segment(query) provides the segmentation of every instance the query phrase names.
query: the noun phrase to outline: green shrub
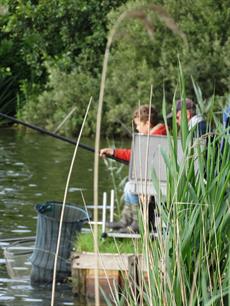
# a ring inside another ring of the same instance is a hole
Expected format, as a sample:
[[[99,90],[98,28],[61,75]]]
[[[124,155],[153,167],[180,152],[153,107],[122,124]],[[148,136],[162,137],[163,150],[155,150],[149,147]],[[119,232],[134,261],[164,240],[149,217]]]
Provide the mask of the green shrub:
[[[184,71],[187,96],[195,99],[196,95],[192,84],[191,77],[198,83],[203,92],[203,101],[212,96],[215,91],[215,96],[224,97],[230,92],[229,77],[230,29],[230,19],[228,1],[217,2],[212,0],[204,1],[199,0],[183,3],[174,0],[166,1],[156,1],[130,2],[118,10],[110,14],[111,26],[115,23],[117,18],[125,9],[136,10],[144,15],[142,19],[133,16],[125,19],[118,29],[115,41],[112,46],[112,52],[109,60],[105,99],[108,111],[107,115],[108,121],[112,122],[115,117],[120,115],[122,119],[127,121],[131,110],[138,102],[145,103],[149,100],[150,85],[153,85],[153,103],[157,108],[161,107],[161,103],[163,96],[163,87],[168,105],[172,104],[172,99],[178,78],[178,56]],[[150,11],[154,4],[160,4],[176,22],[180,30],[186,35],[187,45],[176,32],[171,31],[165,24],[157,10]],[[153,35],[151,40],[143,23],[143,18],[147,19]]]
[[[107,13],[113,8],[118,6],[124,2],[124,0],[102,1],[93,0],[89,2],[85,0],[78,1],[72,0],[59,1],[50,0],[37,1],[17,0],[4,0],[4,3],[8,9],[6,14],[3,17],[0,10],[0,37],[2,43],[0,47],[0,56],[1,66],[0,73],[9,67],[12,75],[17,79],[17,94],[22,95],[21,100],[20,107],[27,103],[27,99],[31,100],[43,91],[47,91],[47,84],[49,76],[49,72],[46,65],[47,61],[51,62],[60,68],[61,72],[70,72],[76,69],[83,69],[85,74],[91,74],[93,79],[96,75],[101,65],[106,40],[107,22]],[[9,46],[8,51],[3,53],[7,45]],[[27,106],[30,110],[31,105]]]
[[[70,73],[61,72],[58,68],[49,68],[49,81],[46,90],[35,98],[34,96],[28,100],[21,113],[21,117],[27,121],[31,121],[48,129],[54,131],[72,109],[76,107],[75,111],[62,127],[59,132],[68,135],[76,135],[82,124],[86,109],[92,94],[94,94],[94,100],[86,123],[84,129],[84,134],[91,137],[91,133],[95,128],[95,118],[96,107],[95,96],[97,99],[98,93],[98,82],[92,77],[83,72],[79,72],[75,69]]]

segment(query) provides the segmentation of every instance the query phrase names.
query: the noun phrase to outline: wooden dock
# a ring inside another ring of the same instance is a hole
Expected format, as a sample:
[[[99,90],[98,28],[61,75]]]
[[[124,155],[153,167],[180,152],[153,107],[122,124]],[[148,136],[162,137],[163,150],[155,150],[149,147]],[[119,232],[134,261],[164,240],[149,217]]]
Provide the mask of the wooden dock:
[[[98,267],[100,294],[100,298],[104,299],[101,290],[110,301],[114,301],[114,296],[121,293],[125,287],[125,283],[129,282],[135,290],[137,284],[137,262],[142,262],[141,266],[142,273],[146,273],[146,269],[143,263],[143,257],[132,254],[118,254],[100,253],[98,256],[98,264],[97,261],[97,257],[95,253],[84,252],[80,253],[76,252],[72,254],[72,271],[73,293],[82,296],[93,299],[95,298],[95,271]]]

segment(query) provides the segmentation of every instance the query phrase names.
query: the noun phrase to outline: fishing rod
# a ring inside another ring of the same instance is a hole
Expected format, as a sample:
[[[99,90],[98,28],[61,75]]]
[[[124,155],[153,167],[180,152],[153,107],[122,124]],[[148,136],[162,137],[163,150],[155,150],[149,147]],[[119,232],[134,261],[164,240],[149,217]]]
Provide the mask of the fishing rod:
[[[77,143],[75,140],[59,135],[56,134],[40,127],[32,124],[30,124],[20,120],[13,117],[0,112],[0,116],[1,116],[4,118],[34,130],[52,137],[66,142],[72,144],[76,145]],[[91,152],[95,153],[95,149],[93,147],[80,143],[79,142],[79,147],[88,151]],[[127,162],[122,160],[114,157],[114,156],[107,155],[106,157],[119,162],[127,165],[129,163]]]

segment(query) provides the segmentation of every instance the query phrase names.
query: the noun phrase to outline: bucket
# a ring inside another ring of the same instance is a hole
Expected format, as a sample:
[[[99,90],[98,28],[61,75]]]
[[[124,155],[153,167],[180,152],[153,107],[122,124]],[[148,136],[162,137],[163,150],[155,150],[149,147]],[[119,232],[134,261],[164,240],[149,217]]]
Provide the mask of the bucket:
[[[35,245],[32,255],[31,254],[30,261],[32,265],[31,282],[32,285],[39,284],[47,284],[52,282],[53,276],[53,271],[58,235],[62,206],[62,202],[49,201],[44,204],[40,204],[36,205],[36,210],[38,214]],[[56,279],[57,282],[62,282],[66,280],[70,274],[71,269],[70,262],[70,257],[72,248],[72,244],[76,237],[80,232],[83,224],[89,220],[89,216],[87,212],[80,208],[66,203],[64,213],[58,258],[57,262]]]

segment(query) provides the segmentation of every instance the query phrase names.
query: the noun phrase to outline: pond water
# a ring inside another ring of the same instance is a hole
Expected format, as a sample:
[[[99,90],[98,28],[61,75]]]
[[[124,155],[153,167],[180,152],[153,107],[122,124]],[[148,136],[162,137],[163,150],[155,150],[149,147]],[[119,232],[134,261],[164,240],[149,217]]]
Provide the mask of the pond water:
[[[36,236],[36,213],[34,206],[39,203],[44,203],[49,200],[63,201],[66,182],[72,157],[74,150],[74,146],[41,134],[24,129],[20,130],[12,128],[2,128],[0,131],[0,305],[15,306],[37,305],[42,306],[50,305],[51,288],[36,288],[31,286],[29,279],[13,279],[9,277],[6,268],[2,248],[10,244],[3,239],[16,238],[20,239],[27,236]],[[93,204],[93,169],[94,155],[79,147],[70,182],[67,202],[83,206],[82,196],[78,188],[84,188],[83,194],[87,204]],[[57,285],[56,292],[55,305],[81,305],[80,300],[72,295],[71,287],[68,285]],[[102,161],[100,164],[99,192],[101,199],[103,191],[109,191],[112,187],[112,182],[110,173]],[[81,142],[93,147],[95,141],[83,138]],[[105,141],[101,146],[108,145]],[[125,175],[128,169],[124,169]]]

